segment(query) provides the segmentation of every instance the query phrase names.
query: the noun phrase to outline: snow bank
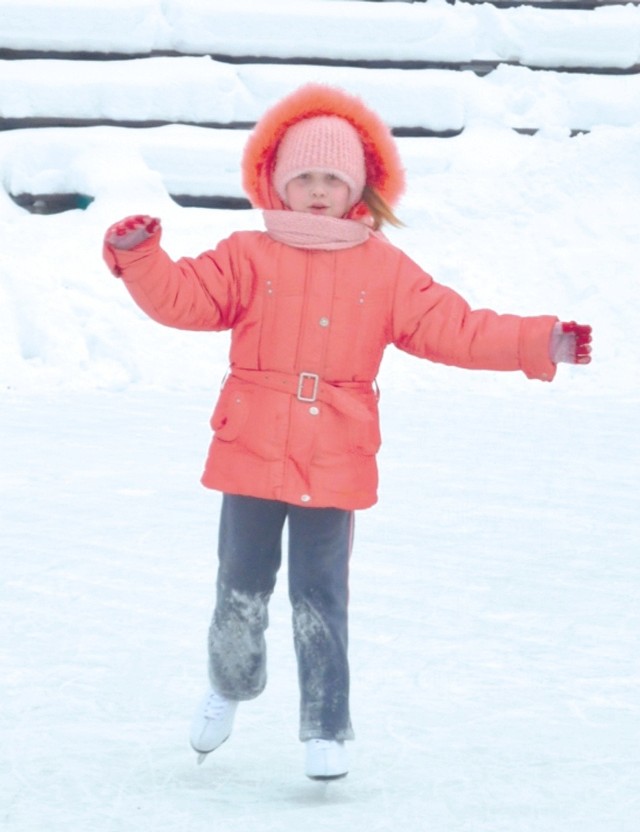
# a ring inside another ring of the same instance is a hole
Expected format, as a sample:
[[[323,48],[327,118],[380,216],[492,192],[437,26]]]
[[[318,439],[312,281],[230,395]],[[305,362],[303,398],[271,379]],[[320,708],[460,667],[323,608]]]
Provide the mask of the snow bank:
[[[496,9],[488,5],[451,5],[442,0],[431,0],[427,3],[373,3],[306,0],[293,4],[279,0],[266,3],[242,0],[230,4],[224,0],[115,0],[108,2],[77,0],[2,0],[3,21],[0,47],[17,50],[99,51],[135,54],[161,50],[240,56],[335,58],[350,60],[438,61],[457,62],[475,59],[517,61],[536,66],[597,66],[627,69],[640,61],[640,9],[634,6],[604,7],[589,11],[554,11],[552,20],[544,9]]]
[[[25,60],[0,63],[0,110],[5,118],[99,119],[140,122],[153,121],[229,124],[255,122],[266,107],[302,83],[313,81],[344,86],[356,91],[376,108],[391,126],[403,128],[423,128],[435,131],[458,131],[474,123],[490,121],[518,128],[548,127],[587,130],[601,124],[630,126],[640,122],[640,74],[622,77],[607,75],[565,74],[504,65],[482,79],[470,71],[373,69],[297,66],[293,74],[289,66],[244,65],[235,67],[204,57],[134,59],[110,62]]]
[[[0,106],[4,115],[228,122],[254,122],[275,99],[311,77],[356,91],[392,125],[465,130],[452,139],[398,139],[410,186],[398,210],[409,226],[389,235],[436,278],[459,290],[474,305],[525,314],[552,313],[594,324],[597,360],[587,371],[562,367],[559,375],[577,391],[598,389],[618,396],[636,394],[640,351],[637,327],[637,222],[640,188],[640,114],[637,76],[582,76],[503,66],[484,78],[465,72],[241,65],[231,66],[204,57],[166,58],[110,62],[0,61]],[[103,230],[116,218],[142,210],[163,217],[166,247],[173,256],[198,253],[237,228],[262,227],[259,213],[179,208],[169,194],[242,196],[238,166],[247,131],[175,125],[142,130],[109,127],[14,130],[0,134],[0,227],[3,243],[0,289],[0,385],[4,390],[120,389],[139,384],[173,389],[217,386],[226,366],[227,337],[181,333],[160,328],[135,309],[121,285],[107,274],[100,257]],[[286,39],[330,46],[337,57],[350,57],[346,41],[354,20],[366,19],[374,52],[373,29],[389,18],[389,43],[398,20],[408,49],[416,20],[429,21],[430,36],[454,51],[482,27],[486,43],[499,44],[504,56],[519,23],[542,45],[554,40],[540,27],[552,18],[564,33],[562,61],[574,59],[576,44],[599,56],[592,23],[603,23],[601,44],[629,43],[638,31],[636,7],[570,14],[577,27],[574,40],[563,29],[564,14],[538,16],[538,10],[504,10],[430,2],[426,4],[309,2],[287,6]],[[99,48],[89,40],[89,29],[115,49],[165,46],[181,30],[194,52],[216,19],[231,49],[259,43],[254,27],[268,6],[240,2],[231,12],[205,2],[51,2],[3,2],[3,46],[37,47],[42,39],[75,48]],[[383,369],[385,385],[406,388],[458,384],[457,370],[426,366],[390,350]],[[48,216],[31,215],[14,205],[8,193],[78,193],[94,198],[88,210]],[[500,391],[528,383],[514,376],[465,374],[465,386]],[[263,37],[277,48],[277,26],[284,26],[284,6],[269,4]],[[341,19],[332,39],[319,39],[325,16]],[[541,127],[536,136],[515,135],[512,128]],[[569,138],[570,129],[591,129],[591,134]],[[317,12],[317,28],[308,32]]]

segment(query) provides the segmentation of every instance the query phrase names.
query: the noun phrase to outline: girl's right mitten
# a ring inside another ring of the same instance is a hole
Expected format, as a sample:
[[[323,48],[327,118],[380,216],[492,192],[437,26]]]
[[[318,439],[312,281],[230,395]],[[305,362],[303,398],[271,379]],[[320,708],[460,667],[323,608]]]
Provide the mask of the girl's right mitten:
[[[126,218],[112,225],[105,234],[105,244],[116,249],[129,250],[135,247],[149,238],[160,229],[160,220],[146,215],[134,215]]]

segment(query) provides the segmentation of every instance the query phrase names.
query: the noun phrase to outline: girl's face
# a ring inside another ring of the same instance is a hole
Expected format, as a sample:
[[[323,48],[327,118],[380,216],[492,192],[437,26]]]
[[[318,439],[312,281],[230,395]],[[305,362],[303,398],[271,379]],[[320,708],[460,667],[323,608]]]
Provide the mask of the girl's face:
[[[287,204],[291,210],[337,218],[343,217],[350,208],[350,193],[349,186],[341,179],[333,174],[314,170],[303,173],[289,181],[286,187]]]

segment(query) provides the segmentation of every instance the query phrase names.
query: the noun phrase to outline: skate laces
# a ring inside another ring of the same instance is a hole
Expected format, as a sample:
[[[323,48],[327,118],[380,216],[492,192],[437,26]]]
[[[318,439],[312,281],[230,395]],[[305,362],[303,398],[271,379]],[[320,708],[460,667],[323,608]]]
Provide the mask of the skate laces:
[[[231,702],[214,691],[209,694],[203,709],[203,716],[208,719],[218,719],[222,717],[230,706]]]
[[[322,750],[326,750],[330,751],[333,749],[341,749],[344,745],[343,741],[335,740],[331,740],[319,738],[313,738],[307,741],[307,746]]]

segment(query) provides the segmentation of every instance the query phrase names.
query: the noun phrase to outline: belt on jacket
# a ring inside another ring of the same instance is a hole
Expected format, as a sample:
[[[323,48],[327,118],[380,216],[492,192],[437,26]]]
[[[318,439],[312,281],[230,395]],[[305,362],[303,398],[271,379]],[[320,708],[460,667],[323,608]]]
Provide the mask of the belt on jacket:
[[[294,373],[254,370],[234,367],[231,371],[231,377],[295,396],[300,402],[311,403],[318,401],[331,405],[337,410],[356,419],[368,420],[372,418],[372,411],[352,393],[374,393],[373,381],[329,382],[322,380],[318,374],[306,372]]]

